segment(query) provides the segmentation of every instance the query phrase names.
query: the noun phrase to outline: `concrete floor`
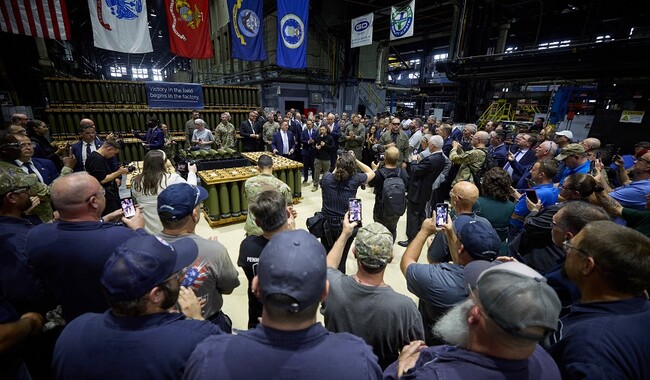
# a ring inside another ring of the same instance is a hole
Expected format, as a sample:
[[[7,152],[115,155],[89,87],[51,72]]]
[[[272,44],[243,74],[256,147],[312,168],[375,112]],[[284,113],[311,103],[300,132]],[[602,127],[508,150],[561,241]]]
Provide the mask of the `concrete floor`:
[[[204,237],[217,236],[219,241],[226,247],[235,266],[239,253],[239,246],[244,237],[243,223],[211,228],[203,218],[197,227],[196,233]],[[223,310],[233,321],[233,329],[246,329],[247,323],[247,280],[242,270],[238,267],[241,285],[234,290],[232,294],[224,296],[224,303]],[[321,191],[311,192],[311,184],[303,186],[303,199],[295,207],[298,213],[296,227],[306,229],[306,219],[321,209]],[[394,258],[385,271],[385,282],[398,292],[405,294],[417,302],[417,298],[407,291],[405,280],[399,268],[399,262],[405,249],[395,243],[394,248]],[[372,222],[372,210],[374,203],[373,189],[369,187],[365,190],[358,190],[357,197],[362,199],[363,207],[363,219],[366,224]],[[398,224],[398,241],[405,240],[406,215],[403,215]],[[347,274],[356,274],[357,267],[356,262],[350,253],[347,263]],[[426,262],[426,252],[423,252],[420,258],[420,262]],[[318,317],[321,322],[323,318],[319,313]]]

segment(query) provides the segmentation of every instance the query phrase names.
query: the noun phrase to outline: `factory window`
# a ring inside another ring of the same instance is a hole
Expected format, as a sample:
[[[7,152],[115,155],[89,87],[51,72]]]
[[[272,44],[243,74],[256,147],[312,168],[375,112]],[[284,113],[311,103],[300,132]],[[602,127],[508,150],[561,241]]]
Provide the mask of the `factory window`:
[[[132,73],[133,79],[145,79],[149,78],[149,74],[147,69],[145,68],[140,69],[135,67],[132,68]]]
[[[596,43],[600,43],[606,41],[613,41],[614,39],[609,35],[601,35],[596,37]]]
[[[110,68],[110,76],[113,77],[121,77],[127,75],[127,71],[126,67],[122,66],[113,66],[111,67]]]
[[[434,61],[446,60],[448,58],[448,54],[447,53],[444,53],[440,54],[435,54],[434,57]]]
[[[506,54],[511,53],[512,53],[518,50],[518,47],[510,47],[506,48],[505,52]]]
[[[152,69],[153,73],[153,80],[156,81],[163,81],[163,78],[162,69]]]

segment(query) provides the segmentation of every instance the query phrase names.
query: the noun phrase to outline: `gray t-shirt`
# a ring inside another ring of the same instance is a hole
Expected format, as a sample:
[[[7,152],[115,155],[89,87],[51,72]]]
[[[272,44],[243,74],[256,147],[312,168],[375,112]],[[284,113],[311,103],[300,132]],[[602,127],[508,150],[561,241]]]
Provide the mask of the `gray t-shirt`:
[[[206,239],[194,234],[190,234],[178,236],[174,236],[161,233],[159,236],[164,240],[168,242],[172,242],[182,238],[190,238],[195,241],[198,247],[198,258],[189,266],[182,285],[188,284],[192,288],[199,299],[205,299],[206,303],[202,308],[202,317],[208,319],[221,310],[223,303],[223,299],[222,294],[230,294],[240,283],[237,270],[233,264],[226,249],[220,242]]]
[[[388,286],[377,287],[359,284],[352,276],[348,276],[333,268],[328,268],[328,279],[330,283],[329,296],[324,302],[323,312],[327,329],[333,332],[348,332],[362,338],[371,346],[378,357],[380,366],[384,368],[397,359],[399,352],[404,345],[414,340],[424,339],[424,334],[421,316],[414,302],[408,297],[398,293]]]
[[[433,306],[436,310],[442,313],[467,298],[464,275],[464,266],[457,264],[444,263],[434,264],[425,264],[413,263],[407,267],[406,274],[407,289],[412,293],[422,300]]]

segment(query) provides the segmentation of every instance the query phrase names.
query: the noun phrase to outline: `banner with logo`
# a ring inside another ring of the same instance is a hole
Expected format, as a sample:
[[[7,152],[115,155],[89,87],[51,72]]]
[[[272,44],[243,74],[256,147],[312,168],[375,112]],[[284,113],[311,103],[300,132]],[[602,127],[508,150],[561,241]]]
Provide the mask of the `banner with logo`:
[[[210,28],[208,0],[167,0],[166,4],[170,46],[171,52],[182,57],[199,59],[210,58],[213,56],[213,45],[210,36]]]
[[[375,14],[371,13],[366,15],[361,16],[352,20],[351,29],[351,48],[355,48],[358,47],[372,44],[373,30],[373,25],[374,15]]]
[[[228,0],[228,9],[230,17],[230,24],[232,52],[232,58],[235,58],[246,61],[262,61],[267,59],[264,44],[262,19],[263,15],[262,0]]]
[[[113,0],[88,0],[90,15],[92,23],[94,46],[99,48],[126,53],[147,53],[153,51],[148,26],[146,0],[117,1]]]
[[[0,2],[4,8],[0,13],[0,31],[17,34],[21,34],[38,37],[65,40],[70,40],[70,23],[68,18],[66,0],[52,1],[39,1],[19,0],[15,1],[5,0]]]
[[[201,84],[191,83],[161,82],[151,81],[153,82],[145,82],[148,108],[193,109],[204,109],[204,101],[202,88]]]
[[[390,40],[394,40],[407,37],[411,37],[413,35],[414,23],[414,18],[415,10],[414,12],[415,0],[412,0],[408,5],[397,7],[391,7],[390,32]]]
[[[308,21],[309,0],[277,0],[278,12],[278,32],[277,55],[277,65],[283,67],[297,69],[301,69],[306,67],[306,52]]]

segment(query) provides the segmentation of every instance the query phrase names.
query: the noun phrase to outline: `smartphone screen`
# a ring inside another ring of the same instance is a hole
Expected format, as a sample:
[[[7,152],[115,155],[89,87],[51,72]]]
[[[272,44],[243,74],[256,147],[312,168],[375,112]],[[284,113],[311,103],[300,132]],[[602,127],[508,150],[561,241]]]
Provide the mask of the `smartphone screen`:
[[[131,218],[136,215],[135,214],[135,209],[134,204],[132,198],[125,198],[121,200],[121,206],[125,217],[127,218]]]
[[[446,224],[447,223],[448,215],[448,205],[443,203],[440,203],[436,205],[436,226],[439,227]]]
[[[525,192],[526,196],[532,203],[537,204],[539,200],[538,199],[536,191],[532,189],[526,189]]]
[[[362,203],[361,199],[355,198],[350,198],[349,201],[349,221],[352,222],[361,222],[362,220]]]

